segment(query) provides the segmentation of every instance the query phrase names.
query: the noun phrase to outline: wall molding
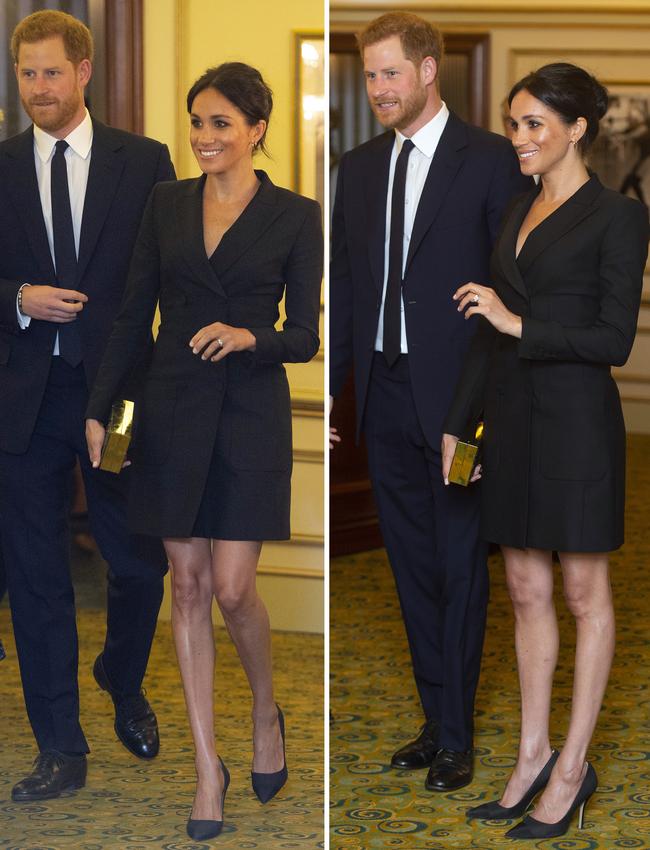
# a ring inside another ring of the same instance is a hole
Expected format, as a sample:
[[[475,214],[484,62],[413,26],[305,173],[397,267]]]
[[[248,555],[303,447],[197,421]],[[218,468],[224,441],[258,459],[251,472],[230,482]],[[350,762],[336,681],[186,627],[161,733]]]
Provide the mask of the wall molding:
[[[324,574],[322,570],[310,568],[304,568],[294,569],[289,567],[266,566],[259,564],[257,571],[258,575],[266,575],[282,577],[315,579],[320,580],[324,580]]]

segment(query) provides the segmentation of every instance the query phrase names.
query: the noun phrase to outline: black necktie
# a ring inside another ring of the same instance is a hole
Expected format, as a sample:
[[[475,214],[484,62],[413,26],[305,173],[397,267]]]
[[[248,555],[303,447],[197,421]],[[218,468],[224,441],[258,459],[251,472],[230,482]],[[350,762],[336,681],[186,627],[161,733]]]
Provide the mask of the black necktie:
[[[68,143],[60,139],[56,144],[56,149],[51,166],[51,197],[54,247],[57,285],[66,289],[74,289],[76,284],[77,261],[65,156]],[[78,366],[82,359],[81,343],[76,320],[74,322],[61,324],[59,328],[59,351],[64,360],[74,367]]]
[[[383,353],[389,367],[395,363],[401,352],[401,298],[403,255],[405,188],[407,168],[409,155],[414,146],[410,139],[405,139],[397,160],[392,187],[388,277],[384,304],[383,327]]]

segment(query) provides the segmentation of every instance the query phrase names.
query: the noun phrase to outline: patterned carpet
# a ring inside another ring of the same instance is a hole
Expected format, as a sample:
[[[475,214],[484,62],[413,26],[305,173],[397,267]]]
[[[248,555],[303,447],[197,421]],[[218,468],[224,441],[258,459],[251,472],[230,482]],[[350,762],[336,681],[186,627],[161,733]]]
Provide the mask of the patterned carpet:
[[[220,752],[233,775],[225,806],[226,824],[218,842],[193,843],[184,832],[194,790],[193,753],[169,623],[160,623],[145,684],[161,728],[161,753],[153,763],[140,762],[123,748],[114,735],[112,705],[108,696],[97,689],[91,674],[92,663],[102,646],[104,626],[102,612],[85,610],[78,616],[81,648],[80,678],[82,723],[91,748],[87,786],[79,792],[39,804],[13,804],[10,798],[11,786],[26,774],[36,754],[33,739],[26,720],[8,610],[0,608],[0,632],[9,656],[0,666],[0,847],[9,850],[103,850],[108,847],[123,850],[197,850],[214,846],[255,850],[294,850],[323,847],[323,640],[317,635],[275,633],[273,637],[276,695],[286,715],[289,782],[274,801],[262,807],[250,788],[251,733],[250,718],[250,692],[229,637],[223,628],[215,630],[218,650],[216,698],[217,730]]]
[[[488,850],[515,846],[515,842],[505,839],[503,822],[467,822],[463,812],[478,801],[498,799],[515,759],[519,704],[513,644],[513,625],[500,556],[491,558],[492,589],[483,668],[477,701],[476,768],[474,783],[458,792],[440,795],[424,791],[425,772],[396,771],[389,767],[390,755],[422,722],[409,664],[406,642],[384,550],[334,560],[331,570],[331,707],[334,719],[330,734],[331,774],[331,850],[448,850]],[[516,846],[557,850],[613,850],[617,848],[650,849],[650,673],[650,437],[631,436],[628,449],[627,545],[612,558],[612,576],[617,613],[617,652],[605,702],[589,754],[599,776],[600,786],[585,811],[585,829],[579,832],[575,821],[565,838],[520,842]],[[560,747],[568,719],[574,646],[569,616],[558,593],[558,610],[561,618],[562,646],[553,699],[552,742]]]

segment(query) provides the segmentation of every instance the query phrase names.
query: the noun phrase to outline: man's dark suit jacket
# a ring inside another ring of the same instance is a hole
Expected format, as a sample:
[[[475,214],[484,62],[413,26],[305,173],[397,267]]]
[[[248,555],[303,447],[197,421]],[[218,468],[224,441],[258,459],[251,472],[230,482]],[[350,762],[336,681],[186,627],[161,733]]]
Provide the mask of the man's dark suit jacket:
[[[16,294],[22,283],[55,285],[55,272],[49,247],[38,188],[34,157],[33,130],[31,126],[26,132],[0,143],[0,185],[2,192],[0,203],[0,450],[12,453],[23,453],[29,444],[47,381],[58,324],[33,319],[26,331],[19,328],[16,311]],[[88,295],[88,300],[78,318],[87,383],[91,386],[122,297],[132,248],[146,201],[152,186],[157,181],[173,179],[175,175],[166,146],[156,141],[107,127],[93,120],[93,141],[80,240],[76,289]]]
[[[452,300],[453,292],[466,281],[489,283],[489,258],[505,207],[514,195],[530,187],[532,181],[522,177],[511,143],[504,138],[464,123],[451,112],[429,170],[416,214],[404,276],[403,291],[411,384],[419,419],[429,445],[439,447],[442,421],[451,400],[463,358],[476,324],[465,320]],[[332,227],[332,261],[330,273],[331,322],[330,327],[331,394],[336,397],[341,391],[352,359],[354,368],[358,432],[362,425],[383,289],[386,206],[390,158],[396,134],[390,131],[345,154],[341,160]]]

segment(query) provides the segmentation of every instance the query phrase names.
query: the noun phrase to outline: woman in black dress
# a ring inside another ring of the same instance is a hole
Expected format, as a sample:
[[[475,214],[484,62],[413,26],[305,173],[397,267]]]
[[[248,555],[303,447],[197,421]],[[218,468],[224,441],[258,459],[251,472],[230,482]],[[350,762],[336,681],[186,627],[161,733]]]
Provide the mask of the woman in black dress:
[[[274,186],[264,172],[253,170],[253,155],[263,147],[272,104],[271,93],[257,70],[241,63],[227,63],[209,70],[192,86],[187,98],[192,148],[204,176],[156,186],[152,194],[133,255],[126,293],[88,405],[87,436],[92,463],[97,465],[111,404],[119,397],[121,384],[146,344],[158,301],[162,321],[137,406],[130,457],[133,464],[130,515],[133,531],[162,537],[171,564],[173,631],[196,753],[197,790],[187,832],[198,841],[219,834],[223,821],[223,802],[229,777],[215,747],[213,715],[213,671],[215,654],[211,616],[211,599],[216,598],[254,694],[252,788],[263,803],[275,795],[287,779],[283,716],[273,697],[269,618],[256,590],[255,577],[262,541],[288,538],[292,456],[290,397],[283,362],[306,362],[317,352],[322,252],[321,214],[318,203]],[[286,315],[282,331],[274,329],[283,295]]]
[[[512,838],[540,838],[564,834],[576,809],[582,812],[598,781],[586,756],[604,694],[614,651],[615,634],[607,555],[623,543],[625,455],[625,431],[619,396],[609,368],[625,363],[634,341],[648,242],[648,213],[639,202],[607,189],[586,168],[584,156],[607,109],[607,92],[590,74],[570,64],[554,62],[516,83],[509,96],[513,143],[524,175],[540,174],[540,185],[514,203],[504,223],[492,257],[492,288],[470,281],[454,294],[466,318],[482,315],[445,428],[443,451],[447,476],[457,437],[483,408],[485,425],[482,473],[482,534],[487,540],[501,544],[515,616],[515,640],[521,692],[522,714],[518,760],[500,801],[483,804],[467,813],[474,818],[514,818],[523,815],[534,798],[543,790],[534,813],[507,833]],[[577,637],[572,711],[565,745],[559,754],[549,747],[549,719],[552,682],[558,654],[558,632],[553,600],[552,551],[559,552],[566,601],[576,621]]]

